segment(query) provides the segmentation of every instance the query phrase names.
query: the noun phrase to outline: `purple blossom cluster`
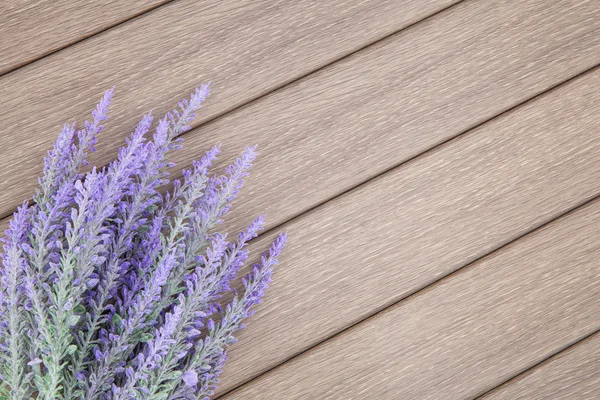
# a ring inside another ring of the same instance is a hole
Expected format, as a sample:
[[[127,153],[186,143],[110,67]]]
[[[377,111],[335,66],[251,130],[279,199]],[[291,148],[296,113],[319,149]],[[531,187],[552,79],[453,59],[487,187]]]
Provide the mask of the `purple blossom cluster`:
[[[285,244],[286,234],[281,234],[244,279],[240,291],[231,288],[231,283],[249,259],[247,244],[263,229],[265,217],[259,216],[233,240],[216,231],[241,188],[256,155],[256,147],[250,147],[219,177],[209,171],[221,151],[215,146],[169,187],[168,169],[173,167],[168,155],[182,147],[180,136],[186,130],[209,93],[209,85],[203,85],[156,124],[152,138],[148,138],[153,119],[150,113],[143,117],[114,161],[106,167],[82,172],[88,152],[93,151],[107,115],[113,92],[107,91],[83,128],[77,130],[74,124],[66,125],[46,158],[38,189],[31,204],[25,203],[16,211],[5,234],[0,277],[0,399],[208,399],[214,392],[226,359],[227,348],[236,341],[234,333],[244,327],[243,320],[253,314],[270,281],[272,270]],[[224,302],[226,293],[233,293],[232,301]]]

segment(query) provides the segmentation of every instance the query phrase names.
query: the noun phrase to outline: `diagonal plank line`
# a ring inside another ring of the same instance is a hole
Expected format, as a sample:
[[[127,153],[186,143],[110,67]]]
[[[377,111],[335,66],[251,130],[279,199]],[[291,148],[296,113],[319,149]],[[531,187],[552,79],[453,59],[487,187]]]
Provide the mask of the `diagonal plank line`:
[[[33,58],[22,62],[15,65],[0,74],[0,78],[5,75],[7,75],[20,69],[28,65],[44,59],[69,47],[78,44],[119,26],[126,24],[132,20],[152,12],[163,6],[176,1],[177,0],[166,0],[161,3],[155,5],[145,10],[131,15],[121,20],[98,31],[83,35],[77,39],[74,40]]]
[[[482,122],[477,124],[458,134],[398,164],[380,172],[355,186],[321,202],[291,217],[286,221],[267,230],[263,234],[280,228],[305,213],[313,210],[328,202],[344,195],[390,171],[414,160],[429,152],[442,147],[463,135],[527,103],[564,84],[596,69],[598,65],[587,70],[577,74],[550,88],[545,90],[526,100],[517,104]],[[224,111],[193,129],[197,129],[205,124],[215,120],[266,96],[319,71],[335,63],[351,56],[381,41],[393,36],[453,7],[462,2],[461,0],[431,14],[401,29],[377,39],[358,49],[354,50],[307,73],[283,83],[266,92],[249,99],[244,102]],[[451,276],[464,268],[468,267],[482,258],[499,250],[513,242],[551,223],[578,208],[596,199],[596,197],[577,206],[507,243],[451,273],[430,283],[424,287],[415,291],[393,303],[382,307],[369,316],[354,324],[347,327],[309,348],[287,359],[281,363],[255,377],[244,382],[218,397],[219,398],[268,372],[273,369],[330,339],[375,316],[382,311],[418,293],[425,288]],[[71,45],[76,44],[129,21],[137,17],[155,10],[161,6],[176,1],[168,0],[166,2],[129,18],[117,24],[78,40],[45,55],[6,72],[0,76],[4,75],[35,61],[60,51]],[[516,376],[536,366],[533,366],[515,375]],[[575,345],[578,341],[567,347]],[[192,130],[185,134],[191,134]]]
[[[475,125],[460,133],[400,163],[380,172],[355,186],[323,201],[291,217],[286,221],[271,228],[263,233],[264,234],[280,228],[305,213],[310,212],[326,203],[344,195],[394,169],[409,163],[427,153],[442,147],[463,135],[533,100],[562,85],[596,69],[598,65],[571,77],[554,86],[539,93],[522,102],[515,105],[484,121]],[[208,123],[224,116],[285,87],[322,70],[335,63],[351,56],[377,43],[400,33],[455,6],[464,0],[461,0],[431,14],[401,29],[386,35],[323,65],[307,73],[278,85],[272,89],[247,100],[216,115],[185,134],[188,134]],[[387,308],[393,306],[414,295],[429,286],[433,285],[478,261],[485,255],[469,263],[455,271],[392,303],[382,307],[369,316],[347,327],[309,348],[292,356],[276,366],[245,382],[240,384],[218,397],[219,398],[268,372],[273,369],[336,336],[376,315]],[[129,21],[142,15],[153,11],[162,6],[175,1],[176,0],[168,0],[163,3],[127,19],[102,31],[97,32],[54,51],[2,74],[1,76],[62,50],[71,45],[76,44]],[[526,235],[533,232],[597,198],[594,198],[583,203],[554,218],[492,251],[488,255],[497,251]]]
[[[477,258],[457,269],[432,281],[401,298],[377,308],[369,315],[325,338],[305,349],[290,356],[283,361],[255,376],[237,385],[216,397],[216,399],[221,398],[268,373],[282,365],[305,354],[324,343],[375,317],[382,312],[416,295],[432,286],[448,279],[487,257],[498,252],[516,242],[522,238],[539,230],[572,213],[578,209],[600,199],[600,192],[592,197],[584,200],[575,205],[564,212],[504,243],[487,253]],[[550,93],[564,85],[586,75],[591,74],[600,68],[600,63],[588,69],[576,74],[549,88],[509,108],[482,122],[477,124],[405,161],[390,168],[358,184],[352,188],[344,191],[290,218],[286,221],[264,231],[261,236],[270,232],[284,228],[293,221],[331,201],[350,193],[384,175],[404,166],[429,153],[446,146],[472,131],[492,121],[507,115],[524,105],[533,102],[537,99]]]
[[[329,61],[319,67],[299,76],[293,77],[286,81],[282,82],[270,89],[249,98],[231,107],[225,109],[206,120],[197,126],[179,136],[184,139],[190,136],[209,123],[213,123],[218,120],[247,106],[252,103],[283,89],[287,86],[291,85],[323,70],[334,64],[344,60],[380,42],[400,34],[405,31],[421,23],[434,18],[439,15],[467,0],[457,0],[457,1],[443,8],[431,13],[420,19],[388,34],[384,35],[373,40],[360,47]],[[0,214],[0,219],[6,218],[12,215],[16,209],[12,211]],[[73,44],[77,43],[102,33],[99,32]],[[143,13],[144,14],[156,10],[158,7],[151,9]],[[133,17],[117,25],[123,24],[131,20],[136,17]],[[164,5],[177,0],[168,0]],[[180,175],[172,177],[176,180]],[[66,46],[55,52],[57,52],[69,46]],[[362,184],[364,182],[359,182],[358,185]],[[5,74],[0,74],[1,78]],[[323,203],[318,203],[316,207]],[[328,201],[329,199],[324,200],[324,202]],[[116,25],[109,29],[113,29]],[[51,55],[49,54],[41,58]]]
[[[564,352],[581,344],[588,339],[595,335],[600,333],[600,328],[587,334],[580,338],[567,344],[555,352],[544,358],[540,361],[518,372],[512,376],[501,383],[486,391],[475,397],[473,400],[478,400],[491,393],[497,389],[509,384],[524,374],[530,371],[534,370],[539,367],[543,367],[547,363],[557,356]]]
[[[578,73],[510,107],[489,118],[470,127],[453,136],[448,138],[421,152],[403,161],[373,175],[365,180],[356,183],[356,185],[322,201],[312,206],[293,215],[286,220],[260,233],[259,236],[264,235],[283,228],[306,213],[312,212],[322,206],[362,187],[397,168],[403,167],[430,153],[442,148],[459,139],[463,136],[481,127],[486,124],[511,113],[515,110],[557,89],[561,86],[576,80],[585,75],[593,73],[595,70],[600,69],[600,63],[596,65]],[[564,213],[565,214],[571,211],[570,210]]]
[[[439,278],[395,301],[380,307],[371,314],[356,322],[344,328],[332,335],[316,343],[312,346],[287,358],[283,361],[254,377],[245,381],[216,397],[216,400],[227,395],[245,385],[276,369],[280,366],[301,356],[309,352],[328,341],[341,335],[363,323],[375,318],[384,311],[399,304],[404,301],[418,295],[427,289],[437,284],[448,280],[462,272],[471,266],[487,257],[499,252],[528,235],[536,232],[583,207],[600,199],[600,193],[598,195],[579,204],[571,208],[565,212],[536,227],[529,231],[522,234],[497,248],[450,273]],[[549,356],[548,358],[552,357],[563,350],[584,340],[595,333],[600,331],[600,329],[560,349],[555,353]],[[520,371],[508,380],[510,380],[532,368],[539,364],[539,363]],[[489,390],[477,397],[478,398],[489,392]],[[503,382],[501,385],[507,382]]]

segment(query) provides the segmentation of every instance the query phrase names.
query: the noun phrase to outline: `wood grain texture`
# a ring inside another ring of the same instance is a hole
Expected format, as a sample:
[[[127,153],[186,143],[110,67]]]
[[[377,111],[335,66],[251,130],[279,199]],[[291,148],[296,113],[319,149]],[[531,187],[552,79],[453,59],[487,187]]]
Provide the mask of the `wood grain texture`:
[[[11,0],[0,3],[0,74],[37,59],[43,56],[91,35],[104,30],[166,2],[168,0],[130,0],[126,1],[112,0],[99,2],[87,0]]]
[[[600,12],[593,2],[579,2],[576,8],[565,2],[523,1],[516,5],[508,0],[491,3],[471,2],[460,5],[333,66],[207,125],[187,135],[184,150],[173,157],[183,167],[214,143],[223,142],[223,159],[229,160],[246,144],[259,143],[260,157],[239,204],[244,204],[244,214],[234,212],[232,225],[239,227],[249,216],[266,211],[269,215],[268,226],[274,226],[437,144],[558,83],[570,76],[600,62],[600,37],[594,33],[600,24]],[[0,159],[0,201],[0,209],[7,211],[33,190],[36,175],[40,168],[42,145],[38,140],[31,149],[24,149],[6,139],[8,148]],[[110,121],[99,146],[101,161],[112,157],[118,140],[108,141],[125,132],[113,130],[117,123]],[[121,113],[126,105],[118,102],[125,93],[120,93],[113,109]],[[208,102],[210,106],[217,106],[222,88]],[[19,164],[8,164],[15,152],[20,152]]]
[[[280,399],[283,392],[286,399],[458,399],[472,398],[494,387],[520,371],[535,364],[569,344],[600,328],[597,315],[600,298],[600,275],[598,269],[600,226],[600,201],[545,227],[349,330],[274,370],[229,395],[225,399]],[[400,269],[413,268],[404,264]],[[337,298],[342,304],[347,299]]]
[[[240,336],[240,344],[232,348],[221,386],[222,392],[268,369],[482,256],[600,193],[600,70],[560,88],[364,185],[284,225],[290,236],[289,245],[262,307]],[[253,249],[264,248],[271,236],[259,238]]]
[[[99,144],[102,151],[92,158],[93,162],[103,164],[115,157],[117,148],[142,114],[152,107],[159,116],[200,83],[211,80],[214,94],[197,120],[196,125],[297,78],[425,17],[458,0],[361,1],[341,0],[324,2],[319,0],[285,1],[232,0],[213,2],[184,0],[167,4],[154,11],[36,62],[0,78],[0,96],[2,103],[0,114],[0,215],[10,212],[27,196],[31,195],[42,164],[42,157],[50,147],[64,121],[85,119],[104,90],[115,85],[116,93],[110,120]],[[240,135],[236,142],[247,142]]]
[[[598,333],[584,341],[562,352],[536,367],[501,386],[481,398],[481,400],[520,400],[553,399],[557,400],[588,399],[600,399],[600,334]]]
[[[599,169],[590,160],[598,155],[598,142],[586,132],[597,132],[598,121],[584,110],[598,111],[594,91],[586,92],[561,92],[567,107],[555,99],[525,117],[477,131],[389,174],[288,224],[292,245],[275,278],[277,285],[231,355],[232,359],[221,389],[228,389],[380,308],[485,253],[596,193]],[[598,63],[598,8],[593,2],[525,1],[467,2],[353,56],[188,135],[187,147],[176,159],[184,165],[214,141],[224,142],[227,158],[247,143],[259,142],[263,154],[248,185],[253,188],[240,199],[246,217],[268,206],[271,227],[397,164]],[[375,5],[398,7],[399,2],[375,2],[361,12],[352,11],[346,17],[329,3],[298,22],[279,7],[277,16],[287,15],[291,32],[284,31],[283,47],[275,43],[272,17],[256,16],[249,27],[239,23],[254,10],[249,2],[238,12],[220,4],[204,11],[236,23],[236,32],[230,35],[203,19],[213,36],[156,19],[159,29],[148,22],[110,37],[120,50],[114,53],[98,36],[93,47],[76,46],[63,52],[68,62],[52,57],[26,68],[11,84],[35,90],[33,105],[0,84],[0,94],[10,93],[13,107],[22,103],[26,112],[41,115],[41,125],[32,119],[23,123],[24,110],[11,114],[12,130],[1,131],[0,163],[13,156],[17,163],[0,168],[0,204],[17,203],[29,191],[41,166],[40,157],[56,134],[60,115],[81,114],[92,105],[91,94],[99,94],[113,76],[126,86],[125,100],[136,109],[124,111],[125,102],[115,104],[117,117],[107,128],[134,121],[151,101],[164,106],[197,83],[199,71],[219,75],[215,94],[201,123],[329,60],[343,52],[317,35],[332,36],[341,29],[353,33],[340,42],[347,44],[358,37],[375,38],[374,29],[394,27],[402,10],[384,12]],[[131,45],[143,42],[139,31],[146,29],[151,37],[167,37],[154,42],[164,53],[145,54]],[[104,136],[105,150],[95,160],[107,161],[126,131]],[[8,133],[16,132],[33,149],[20,147]],[[60,92],[60,85],[69,82],[69,73],[74,82],[66,90],[74,100]],[[191,31],[195,38],[207,38],[201,46],[186,37]],[[195,12],[187,21],[194,24],[203,17]],[[166,50],[163,44],[180,40],[184,42]],[[267,237],[252,245],[254,250],[264,247]],[[97,83],[98,76],[104,81],[90,89],[83,86]],[[218,49],[218,57],[208,54],[210,49]],[[365,289],[359,282],[367,275]],[[112,59],[108,65],[99,55]],[[598,83],[587,81],[596,91]],[[48,70],[50,78],[39,77]],[[192,67],[184,57],[192,57]],[[237,211],[234,220],[243,218]]]
[[[260,155],[241,202],[245,214],[233,213],[233,225],[239,228],[252,215],[267,211],[269,227],[279,224],[436,145],[443,142],[554,85],[600,62],[600,7],[594,2],[534,1],[465,2],[307,78],[204,126],[196,133],[187,137],[184,150],[174,157],[178,164],[185,165],[215,141],[223,143],[225,159],[229,159],[248,143],[258,143]]]

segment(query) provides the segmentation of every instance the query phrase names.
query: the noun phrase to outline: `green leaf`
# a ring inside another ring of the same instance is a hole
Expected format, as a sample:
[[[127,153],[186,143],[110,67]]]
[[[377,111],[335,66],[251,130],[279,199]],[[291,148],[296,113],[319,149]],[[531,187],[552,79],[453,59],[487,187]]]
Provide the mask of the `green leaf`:
[[[182,374],[182,371],[180,371],[176,370],[178,371],[173,371],[165,375],[165,380],[171,380],[179,378]]]
[[[86,308],[81,304],[80,304],[73,308],[74,315],[75,314],[81,315],[85,314],[86,310]]]
[[[118,314],[114,314],[112,318],[113,325],[114,324],[117,328],[120,333],[121,327],[122,319]]]
[[[80,318],[80,316],[78,315],[71,315],[68,319],[67,323],[69,327],[70,326],[74,326],[79,322]]]
[[[72,344],[67,347],[66,352],[67,355],[73,355],[77,349],[77,346],[74,344]]]
[[[143,343],[145,343],[152,339],[153,339],[154,335],[150,333],[144,333],[140,335],[139,341]]]

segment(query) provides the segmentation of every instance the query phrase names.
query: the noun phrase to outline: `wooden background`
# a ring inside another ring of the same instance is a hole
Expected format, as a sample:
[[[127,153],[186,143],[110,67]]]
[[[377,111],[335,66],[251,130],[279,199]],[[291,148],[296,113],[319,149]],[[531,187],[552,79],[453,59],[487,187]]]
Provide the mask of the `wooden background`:
[[[288,230],[290,241],[265,300],[233,349],[216,398],[229,399],[539,399],[600,399],[600,69],[600,3],[596,0],[405,0],[307,0],[285,1],[229,0],[206,2],[192,0],[116,1],[19,0],[0,4],[0,215],[3,228],[16,206],[33,193],[43,158],[64,122],[85,119],[105,88],[117,87],[111,115],[92,161],[100,166],[110,161],[139,117],[150,108],[158,116],[204,81],[212,81],[213,92],[176,157],[175,177],[213,143],[223,143],[225,164],[249,144],[259,144],[260,157],[227,226],[236,231],[260,212],[268,212],[268,230],[250,245],[257,255],[279,231]]]

